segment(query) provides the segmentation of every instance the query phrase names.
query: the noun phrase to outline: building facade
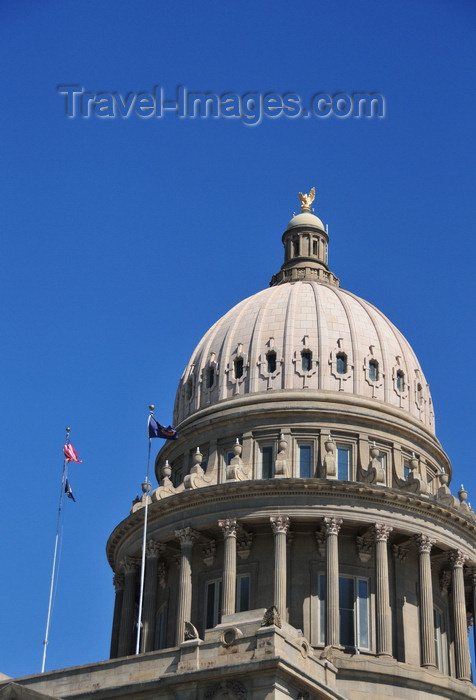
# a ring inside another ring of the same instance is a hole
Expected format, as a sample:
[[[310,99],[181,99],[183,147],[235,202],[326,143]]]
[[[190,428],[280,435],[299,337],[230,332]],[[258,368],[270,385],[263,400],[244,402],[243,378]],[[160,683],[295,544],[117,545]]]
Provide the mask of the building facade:
[[[290,220],[283,237],[284,263],[267,288],[236,305],[205,334],[192,355],[178,386],[173,417],[180,439],[167,441],[154,463],[158,487],[146,493],[108,538],[107,555],[114,574],[115,598],[110,661],[21,679],[1,685],[0,697],[20,697],[26,692],[58,698],[158,698],[165,700],[297,700],[395,698],[414,700],[476,698],[472,681],[468,635],[476,600],[476,519],[462,487],[455,497],[450,490],[452,467],[435,434],[433,406],[427,381],[410,344],[385,316],[371,304],[342,289],[327,263],[328,234],[321,220],[311,212],[313,192],[301,196],[302,212]],[[149,504],[140,653],[134,655],[145,501]]]

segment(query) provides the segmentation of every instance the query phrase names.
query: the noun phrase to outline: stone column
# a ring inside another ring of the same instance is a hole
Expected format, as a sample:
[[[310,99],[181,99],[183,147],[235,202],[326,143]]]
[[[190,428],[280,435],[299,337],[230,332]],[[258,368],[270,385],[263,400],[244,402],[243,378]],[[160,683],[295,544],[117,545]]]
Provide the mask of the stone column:
[[[468,642],[467,633],[467,624],[464,583],[463,568],[466,556],[461,550],[455,550],[449,554],[452,567],[452,580],[453,602],[455,655],[456,673],[456,678],[463,680],[471,680],[471,674]]]
[[[141,653],[154,650],[157,599],[158,581],[158,565],[159,557],[162,548],[159,542],[153,540],[149,540],[146,547],[146,561],[144,591],[143,620],[143,627],[141,641]]]
[[[191,616],[192,596],[192,581],[191,564],[193,543],[196,538],[196,533],[191,527],[187,527],[174,532],[181,545],[180,571],[177,612],[176,641],[176,645],[180,644],[184,641],[185,629],[185,622],[190,620]]]
[[[135,624],[136,620],[134,619],[135,613],[136,589],[136,576],[138,568],[138,563],[136,559],[131,557],[125,557],[122,563],[122,568],[124,572],[124,586],[123,593],[121,617],[119,629],[119,634],[117,654],[119,657],[128,655],[133,653]]]
[[[435,544],[435,540],[426,535],[418,535],[415,540],[417,544],[419,553],[419,567],[420,599],[419,603],[420,617],[421,661],[422,667],[436,667],[434,635],[434,620],[433,597],[430,554],[432,545]]]
[[[388,564],[387,543],[392,527],[383,523],[376,523],[374,527],[374,531],[376,543],[376,621],[377,655],[391,657],[392,655],[392,635],[391,614],[389,594],[389,577]]]
[[[339,569],[338,546],[338,536],[343,520],[339,518],[329,517],[324,518],[326,541],[326,646],[339,646]]]
[[[286,545],[286,537],[290,523],[289,517],[284,515],[270,516],[270,521],[274,536],[275,548],[274,573],[274,605],[277,609],[280,616],[284,622],[287,618],[286,590],[287,586],[286,581],[287,568]]]
[[[124,575],[121,573],[116,573],[113,578],[113,583],[115,587],[115,600],[114,609],[112,630],[110,652],[110,659],[118,657],[118,647],[119,633],[122,609],[124,582]]]
[[[219,527],[223,530],[224,540],[223,574],[222,589],[222,616],[227,615],[234,614],[236,602],[236,540],[237,524],[236,519],[218,520]]]

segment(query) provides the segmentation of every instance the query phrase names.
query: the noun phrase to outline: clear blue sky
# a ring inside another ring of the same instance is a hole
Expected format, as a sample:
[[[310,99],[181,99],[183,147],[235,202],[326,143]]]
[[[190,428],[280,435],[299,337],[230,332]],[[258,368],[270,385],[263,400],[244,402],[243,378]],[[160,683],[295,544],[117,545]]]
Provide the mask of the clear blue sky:
[[[155,403],[158,420],[171,422],[175,388],[190,353],[207,328],[237,301],[265,287],[282,262],[281,234],[298,205],[297,191],[317,187],[316,212],[330,227],[330,266],[346,288],[376,304],[409,339],[431,384],[439,437],[454,466],[454,492],[462,481],[476,503],[474,467],[475,326],[474,242],[476,6],[473,0],[323,1],[240,3],[133,1],[18,0],[0,5],[2,214],[1,270],[2,312],[1,370],[1,519],[3,574],[0,581],[0,671],[16,677],[40,671],[65,427],[84,463],[70,468],[70,479],[78,503],[65,502],[64,546],[48,651],[47,670],[107,659],[113,604],[112,576],[103,551],[108,534],[125,517],[145,475],[147,448],[145,429],[148,403]],[[379,92],[386,98],[384,119],[269,119],[252,127],[231,119],[180,119],[173,114],[151,119],[68,119],[58,85],[77,84],[92,92],[148,92],[160,84],[171,100],[178,84],[192,91],[298,93],[306,100],[316,93]]]

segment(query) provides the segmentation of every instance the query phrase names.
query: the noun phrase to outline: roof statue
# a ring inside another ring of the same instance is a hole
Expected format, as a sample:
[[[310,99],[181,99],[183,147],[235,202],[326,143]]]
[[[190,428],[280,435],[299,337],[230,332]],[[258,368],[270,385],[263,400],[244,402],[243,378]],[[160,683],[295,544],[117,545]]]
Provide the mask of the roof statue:
[[[315,187],[312,187],[309,194],[304,194],[299,191],[299,196],[301,203],[301,211],[310,211],[310,207],[315,198]]]

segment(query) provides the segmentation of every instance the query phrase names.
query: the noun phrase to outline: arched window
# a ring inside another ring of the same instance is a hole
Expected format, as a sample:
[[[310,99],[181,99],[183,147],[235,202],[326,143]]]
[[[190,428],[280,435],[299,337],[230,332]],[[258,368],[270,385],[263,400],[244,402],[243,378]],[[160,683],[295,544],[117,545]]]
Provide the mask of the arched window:
[[[372,359],[369,363],[369,380],[373,382],[377,382],[379,375],[379,368],[378,363],[377,361]]]
[[[236,357],[234,361],[234,369],[235,379],[240,379],[243,375],[243,369],[244,365],[243,358],[241,357]]]
[[[307,372],[311,371],[312,365],[312,352],[307,350],[305,350],[301,352],[302,363],[301,361],[302,366],[302,370],[303,372]]]
[[[398,370],[396,374],[396,387],[399,392],[403,392],[405,388],[405,378],[404,373],[402,370]]]
[[[270,373],[274,373],[276,370],[276,353],[277,352],[271,351],[266,354],[267,364],[267,371]]]
[[[345,374],[347,371],[347,356],[344,352],[339,352],[336,356],[336,372],[339,374]]]
[[[213,367],[209,367],[207,370],[206,375],[206,384],[207,388],[212,388],[214,383],[214,380],[215,372]]]

